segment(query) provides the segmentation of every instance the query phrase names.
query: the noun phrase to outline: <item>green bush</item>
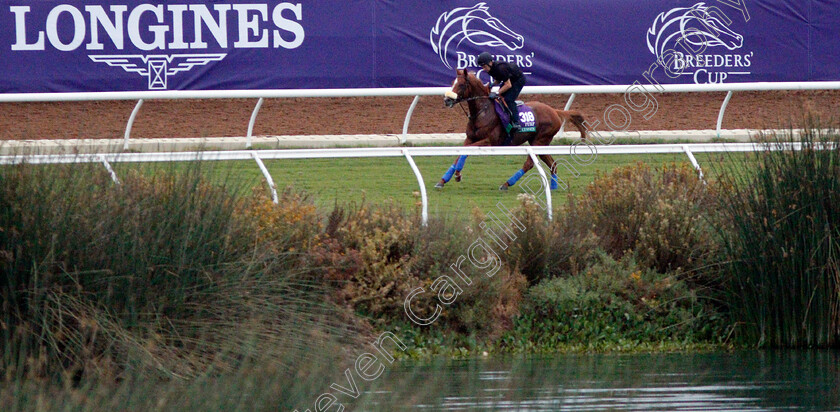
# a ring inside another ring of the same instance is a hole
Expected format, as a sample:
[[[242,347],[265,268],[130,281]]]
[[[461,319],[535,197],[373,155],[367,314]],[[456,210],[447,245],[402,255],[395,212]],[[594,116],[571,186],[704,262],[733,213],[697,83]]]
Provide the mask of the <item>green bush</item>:
[[[697,342],[712,339],[721,326],[719,313],[703,302],[685,283],[672,274],[661,274],[638,265],[630,255],[616,262],[608,254],[600,253],[593,264],[580,274],[543,280],[528,290],[514,328],[503,340],[509,350],[528,345],[546,349],[556,349],[575,345],[594,346],[627,342],[656,342],[670,340]]]
[[[630,255],[643,267],[652,268],[661,273],[676,271],[701,283],[709,282],[699,277],[698,269],[715,262],[718,248],[712,224],[717,193],[714,184],[706,184],[698,178],[696,171],[688,165],[666,165],[660,168],[652,168],[643,162],[631,166],[618,168],[606,175],[600,175],[579,196],[568,196],[568,202],[556,213],[553,222],[547,222],[545,213],[529,195],[520,195],[522,204],[517,210],[517,217],[525,225],[525,230],[505,253],[505,260],[524,274],[531,285],[550,278],[577,274],[593,262],[595,251],[600,248],[617,260]]]

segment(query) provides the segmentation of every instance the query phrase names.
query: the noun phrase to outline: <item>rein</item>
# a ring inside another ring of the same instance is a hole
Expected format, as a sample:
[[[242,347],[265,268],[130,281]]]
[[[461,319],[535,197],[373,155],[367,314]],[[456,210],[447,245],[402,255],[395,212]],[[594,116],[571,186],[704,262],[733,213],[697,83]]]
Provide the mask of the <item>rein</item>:
[[[456,99],[452,102],[452,105],[459,104],[466,117],[471,120],[474,120],[469,114],[467,110],[464,107],[462,103],[476,100],[481,99],[489,99],[489,95],[483,95],[479,96],[474,96],[466,98],[462,98],[460,97]],[[472,87],[465,71],[464,73],[465,77],[465,81],[467,90],[471,92]]]
[[[467,118],[471,119],[468,112],[464,107],[462,103],[480,99],[489,99],[489,97],[487,96],[472,96],[474,97],[465,98],[461,98],[457,99],[454,103],[459,105],[459,106],[462,110]]]

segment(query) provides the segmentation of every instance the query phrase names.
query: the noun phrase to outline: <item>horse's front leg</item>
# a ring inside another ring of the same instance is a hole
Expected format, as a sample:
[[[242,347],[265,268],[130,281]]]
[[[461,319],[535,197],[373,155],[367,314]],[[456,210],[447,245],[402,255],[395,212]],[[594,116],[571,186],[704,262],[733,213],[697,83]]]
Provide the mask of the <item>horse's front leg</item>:
[[[523,165],[523,167],[519,170],[499,187],[499,190],[503,191],[507,191],[509,187],[515,185],[518,180],[534,166],[533,160],[529,156]]]
[[[464,155],[458,158],[456,162],[456,167],[454,176],[456,182],[460,182],[462,178],[461,173],[465,161],[467,156]],[[484,139],[479,141],[475,141],[468,144],[465,146],[490,146],[490,139]]]
[[[466,155],[462,155],[451,165],[447,172],[443,175],[441,179],[435,186],[435,188],[443,188],[445,184],[447,184],[454,174],[457,182],[461,182],[461,171],[463,168],[467,157]]]

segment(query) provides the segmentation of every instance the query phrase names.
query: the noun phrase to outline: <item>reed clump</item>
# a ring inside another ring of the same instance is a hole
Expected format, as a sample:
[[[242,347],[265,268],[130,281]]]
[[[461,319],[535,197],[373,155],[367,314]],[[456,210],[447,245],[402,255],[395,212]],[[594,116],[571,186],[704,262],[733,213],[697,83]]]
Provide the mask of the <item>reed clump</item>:
[[[788,134],[763,137],[764,150],[723,170],[721,179],[729,188],[721,199],[720,213],[724,218],[722,245],[725,251],[726,273],[725,289],[739,336],[746,342],[759,346],[788,347],[824,347],[840,345],[840,132],[815,118],[805,119],[802,132],[797,139],[792,128]],[[790,150],[793,145],[801,145],[801,150]]]
[[[0,168],[0,295],[2,299],[0,338],[0,382],[13,382],[25,386],[32,382],[50,382],[65,386],[96,391],[133,381],[138,392],[159,394],[161,385],[172,389],[171,395],[194,390],[193,383],[207,384],[212,377],[234,377],[249,369],[272,370],[275,377],[285,376],[290,380],[273,380],[272,387],[306,381],[299,376],[335,353],[332,344],[338,339],[354,339],[360,330],[324,298],[327,290],[313,280],[316,268],[307,266],[296,251],[310,247],[315,238],[309,234],[314,208],[306,198],[286,193],[281,207],[274,205],[263,195],[251,195],[238,186],[205,180],[199,161],[183,171],[159,170],[154,173],[131,172],[117,184],[97,168],[83,165],[53,166],[18,165]]]

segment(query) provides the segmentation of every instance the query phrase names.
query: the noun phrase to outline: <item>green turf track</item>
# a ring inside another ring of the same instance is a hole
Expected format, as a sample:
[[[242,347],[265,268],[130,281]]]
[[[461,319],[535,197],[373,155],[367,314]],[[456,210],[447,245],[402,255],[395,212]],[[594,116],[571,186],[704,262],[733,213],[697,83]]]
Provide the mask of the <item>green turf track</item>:
[[[390,199],[407,208],[415,208],[419,198],[419,186],[407,161],[403,158],[354,158],[349,159],[269,160],[265,163],[279,189],[290,187],[310,193],[318,206],[327,209],[337,204],[382,203]],[[429,215],[466,215],[474,208],[491,211],[499,201],[509,207],[518,203],[517,196],[524,191],[518,184],[505,193],[497,188],[522,166],[524,156],[474,156],[469,158],[463,171],[464,180],[458,184],[453,180],[442,190],[433,187],[454,160],[454,156],[414,157],[424,178],[429,201]],[[656,167],[666,163],[689,163],[685,154],[651,155],[599,155],[590,166],[575,165],[580,176],[574,177],[571,172],[561,166],[557,175],[570,186],[568,190],[559,189],[552,192],[554,208],[566,201],[566,193],[580,193],[595,177],[598,172],[605,173],[615,168],[641,161]],[[234,162],[208,162],[202,167],[216,179],[223,179],[248,185],[266,185],[257,164],[252,161]],[[696,154],[697,159],[707,175],[714,175],[714,164],[721,155],[707,154]],[[114,164],[118,176],[126,173],[128,168],[139,167],[131,164]],[[186,167],[183,165],[157,165],[156,167]],[[534,168],[520,182],[530,175],[538,172]]]

